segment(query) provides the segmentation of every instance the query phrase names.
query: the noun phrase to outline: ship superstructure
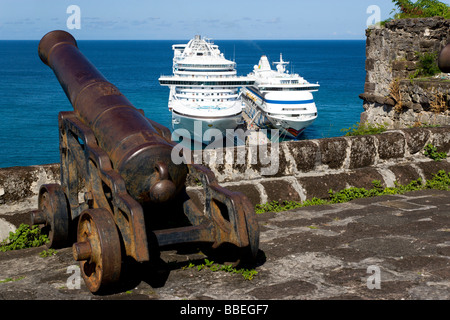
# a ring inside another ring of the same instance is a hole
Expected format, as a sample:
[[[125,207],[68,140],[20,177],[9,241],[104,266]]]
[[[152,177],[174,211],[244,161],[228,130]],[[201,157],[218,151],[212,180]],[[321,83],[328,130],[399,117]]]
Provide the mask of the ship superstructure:
[[[176,44],[172,46],[174,54],[173,61],[173,76],[160,76],[159,83],[170,88],[168,108],[172,113],[172,125],[174,132],[182,136],[188,136],[197,141],[207,144],[204,138],[204,132],[208,129],[216,129],[225,135],[227,129],[233,130],[243,123],[242,111],[244,106],[240,97],[239,88],[254,84],[254,80],[247,77],[238,77],[236,70],[236,62],[226,59],[219,49],[211,40],[196,36],[186,44]]]
[[[250,125],[254,124],[263,129],[279,129],[281,136],[292,139],[298,139],[303,131],[314,122],[318,115],[312,92],[318,91],[320,85],[310,83],[298,74],[290,73],[285,69],[289,62],[284,61],[280,53],[280,61],[274,63],[276,66],[276,70],[272,70],[267,56],[263,55],[260,59],[259,64],[255,66],[253,71],[247,76],[255,81],[254,85],[243,88],[242,95],[243,100],[246,104],[245,111],[251,120]]]

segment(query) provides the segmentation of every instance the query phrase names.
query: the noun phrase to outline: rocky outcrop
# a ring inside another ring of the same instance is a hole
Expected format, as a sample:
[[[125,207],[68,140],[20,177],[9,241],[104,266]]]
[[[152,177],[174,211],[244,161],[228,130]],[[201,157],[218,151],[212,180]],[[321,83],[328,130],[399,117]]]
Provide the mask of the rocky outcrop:
[[[385,124],[390,128],[402,128],[410,126],[431,125],[449,125],[450,80],[436,79],[427,79],[411,80],[410,75],[414,74],[419,66],[418,62],[420,54],[431,53],[438,54],[446,44],[450,42],[450,20],[436,17],[432,18],[401,19],[388,22],[384,27],[368,29],[366,33],[366,76],[364,93],[359,96],[364,101],[363,106],[365,111],[361,115],[361,123],[366,122],[374,124]]]

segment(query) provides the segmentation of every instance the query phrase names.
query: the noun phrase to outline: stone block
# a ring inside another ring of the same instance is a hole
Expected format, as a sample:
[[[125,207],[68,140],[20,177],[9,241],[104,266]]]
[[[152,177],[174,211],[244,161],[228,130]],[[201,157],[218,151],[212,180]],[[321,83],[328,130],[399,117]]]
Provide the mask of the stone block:
[[[351,187],[364,188],[369,190],[369,189],[373,188],[373,181],[378,180],[383,183],[384,180],[381,174],[374,168],[367,167],[363,168],[349,171],[349,172],[342,174],[342,180],[347,182],[346,183]]]
[[[287,142],[288,149],[289,149],[292,156],[295,162],[296,167],[299,172],[308,172],[314,170],[317,162],[320,157],[319,148],[317,144],[311,141],[304,140],[302,141],[297,141]]]
[[[260,204],[261,204],[262,200],[261,196],[259,191],[254,184],[247,183],[243,183],[241,184],[235,185],[231,185],[223,186],[228,190],[234,192],[240,192],[247,196],[247,197],[253,205]]]
[[[367,58],[369,59],[366,59],[365,67],[366,71],[370,71],[374,70],[374,68],[375,60],[371,58]]]
[[[351,138],[351,147],[350,162],[349,167],[350,169],[361,168],[373,165],[375,161],[376,148],[375,147],[375,138],[372,136],[357,136]]]
[[[302,177],[297,179],[299,183],[302,187],[306,194],[306,198],[309,199],[315,197],[323,199],[328,199],[330,189],[334,192],[340,191],[350,187],[365,188],[368,190],[374,187],[372,181],[377,180],[383,182],[383,178],[379,172],[373,168],[365,168],[348,171],[344,173],[332,174],[323,175],[319,177]]]
[[[376,84],[371,82],[365,82],[364,91],[368,93],[372,93],[376,91]]]
[[[0,187],[3,191],[0,195],[0,204],[19,202],[27,198],[34,197],[38,194],[41,183],[59,183],[60,168],[58,163],[53,165],[32,166],[26,167],[22,167],[0,168]]]
[[[268,199],[268,202],[275,201],[281,202],[285,200],[300,201],[301,197],[288,180],[270,180],[266,181],[262,181],[261,184],[264,188]]]
[[[406,185],[410,183],[411,181],[416,180],[421,177],[420,176],[420,175],[416,169],[410,165],[393,165],[395,166],[390,166],[388,169],[395,175],[396,179],[397,182],[401,185]]]
[[[336,191],[345,189],[348,185],[345,180],[342,179],[342,174],[328,174],[318,177],[302,177],[297,179],[299,183],[302,187],[306,194],[306,197],[308,200],[314,198],[314,197],[322,199],[329,199],[329,195],[328,191],[331,190]]]
[[[428,40],[421,40],[419,43],[420,48],[423,49],[427,49],[432,48],[436,45],[434,44],[438,41]]]
[[[281,145],[279,144],[268,144],[266,145],[252,146],[248,148],[248,155],[246,159],[247,163],[247,167],[260,175],[274,177],[282,176],[289,172],[289,168],[290,164],[287,158]]]
[[[389,159],[402,158],[405,152],[405,139],[402,133],[396,132],[388,132],[376,136],[379,144],[378,149],[379,158],[385,160]]]
[[[343,167],[344,162],[346,158],[346,150],[349,145],[347,139],[342,137],[340,138],[331,138],[323,139],[319,140],[319,145],[321,156],[321,160],[322,164],[327,165],[331,169],[338,169]]]
[[[430,136],[430,132],[428,129],[422,128],[413,128],[411,129],[404,129],[403,131],[405,135],[406,143],[408,149],[410,153],[411,154],[415,154],[421,151],[424,147]]]
[[[397,71],[410,71],[415,70],[416,66],[416,63],[413,61],[402,60],[400,61],[394,61],[392,64],[392,70]]]
[[[450,172],[450,164],[447,160],[444,160],[440,161],[433,161],[423,162],[417,163],[417,166],[421,169],[424,176],[426,180],[433,179],[431,178],[441,170],[443,170],[447,172],[447,173]]]
[[[450,151],[450,127],[446,126],[448,127],[429,128],[429,132],[430,131],[432,135],[431,139],[431,143],[437,148],[438,152],[444,152],[449,153]]]
[[[415,113],[419,113],[423,111],[422,105],[419,103],[413,103],[412,108]]]

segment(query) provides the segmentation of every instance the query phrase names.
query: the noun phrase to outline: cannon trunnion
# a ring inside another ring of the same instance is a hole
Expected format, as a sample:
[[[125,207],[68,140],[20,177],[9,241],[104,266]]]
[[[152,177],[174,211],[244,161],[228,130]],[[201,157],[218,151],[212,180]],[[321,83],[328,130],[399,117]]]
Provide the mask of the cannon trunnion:
[[[38,48],[40,59],[52,69],[73,107],[74,112],[59,112],[59,120],[61,171],[61,184],[41,185],[38,200],[38,209],[31,214],[32,224],[40,224],[50,239],[48,246],[54,248],[72,246],[74,259],[80,262],[81,273],[90,292],[98,292],[119,282],[123,263],[129,257],[138,262],[146,262],[159,257],[159,247],[191,242],[211,243],[213,249],[225,244],[231,244],[238,253],[238,260],[250,260],[255,258],[259,244],[259,229],[253,207],[245,195],[227,190],[219,185],[212,171],[205,167],[193,164],[175,164],[170,158],[175,145],[172,141],[169,129],[145,117],[144,113],[133,106],[126,97],[97,70],[79,50],[75,39],[66,31],[52,31],[42,38]],[[186,193],[186,179],[188,175],[202,183],[205,201],[204,208],[197,207]]]

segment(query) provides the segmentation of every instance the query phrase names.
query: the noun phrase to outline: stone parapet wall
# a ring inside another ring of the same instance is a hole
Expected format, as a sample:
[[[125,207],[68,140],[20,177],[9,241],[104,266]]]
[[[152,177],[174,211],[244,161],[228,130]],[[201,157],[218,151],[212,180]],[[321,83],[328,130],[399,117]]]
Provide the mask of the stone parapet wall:
[[[202,164],[212,168],[219,182],[235,182],[286,177],[301,177],[310,175],[321,176],[332,173],[371,167],[389,166],[398,163],[424,161],[429,160],[423,154],[424,147],[431,142],[441,152],[450,152],[450,127],[439,127],[437,128],[415,128],[396,130],[390,130],[384,133],[376,135],[349,136],[312,140],[286,142],[280,143],[278,148],[279,152],[278,163],[263,164],[258,158],[258,163],[252,163],[256,157],[255,149],[248,147],[241,152],[245,160],[243,164],[237,164],[227,163],[226,159],[235,159],[238,152],[235,148],[223,152],[223,164],[203,162]],[[278,167],[274,175],[262,175],[263,168],[270,173],[270,167]],[[268,153],[275,152],[273,145],[268,149]],[[219,158],[212,155],[211,158]],[[209,151],[213,154],[218,152]]]
[[[273,201],[277,201],[281,202],[286,200],[299,201],[304,201],[314,198],[329,199],[329,190],[338,191],[352,187],[371,189],[373,186],[372,182],[377,179],[385,187],[394,187],[396,182],[402,185],[406,185],[412,181],[420,178],[424,181],[430,179],[441,170],[450,171],[450,163],[447,161],[438,162],[425,160],[414,162],[406,162],[375,167],[366,167],[352,170],[332,171],[320,175],[315,173],[305,174],[301,176],[290,176],[274,178],[242,181],[238,183],[228,182],[221,185],[232,191],[242,192],[247,195],[253,204],[267,203]],[[190,187],[190,196],[203,200],[202,191],[202,187]]]
[[[418,128],[390,131],[377,135],[331,138],[305,141],[285,142],[278,145],[269,145],[266,150],[270,153],[278,148],[279,152],[276,163],[267,163],[261,160],[258,154],[261,150],[250,147],[229,149],[224,152],[222,164],[206,162],[206,155],[218,155],[217,151],[202,152],[204,164],[211,168],[221,185],[232,191],[245,193],[253,205],[283,200],[302,201],[315,197],[327,199],[329,190],[337,191],[350,187],[371,188],[373,180],[379,180],[383,186],[392,187],[396,181],[401,184],[406,184],[421,177],[425,182],[440,170],[450,171],[450,164],[447,160],[436,162],[423,156],[423,149],[429,143],[435,145],[440,152],[450,153],[450,127],[440,128]],[[60,164],[50,164],[39,166],[0,168],[0,241],[4,239],[22,223],[30,223],[30,211],[37,209],[39,188],[42,184],[59,183],[60,177]],[[204,204],[204,196],[203,187],[188,177],[187,184],[187,192],[194,202],[200,206]],[[262,172],[270,172],[270,168],[277,169],[269,175],[263,175]],[[238,157],[242,155],[242,162],[238,163]]]
[[[390,21],[383,27],[366,30],[366,76],[364,93],[359,96],[364,101],[363,106],[365,111],[361,114],[361,122],[387,124],[388,128],[399,128],[423,124],[450,125],[448,108],[450,99],[449,88],[449,80],[430,79],[425,81],[421,80],[410,81],[409,77],[416,71],[419,65],[419,55],[426,53],[439,53],[446,44],[450,42],[450,20],[442,18],[418,18],[414,19],[403,19]],[[434,105],[441,102],[437,98],[444,99],[446,107],[436,111]],[[397,81],[398,87],[394,88]]]
[[[222,164],[206,162],[208,151],[203,153],[203,164],[211,168],[221,185],[235,191],[240,191],[246,194],[254,204],[269,202],[275,200],[303,200],[315,197],[327,197],[329,188],[336,191],[349,187],[370,187],[373,180],[380,180],[386,186],[393,186],[394,181],[407,183],[420,177],[428,178],[430,173],[437,173],[440,168],[450,171],[450,167],[447,161],[435,162],[423,156],[423,149],[429,143],[435,145],[440,152],[450,153],[450,127],[439,128],[416,128],[390,131],[376,135],[331,138],[305,141],[285,142],[278,144],[279,155],[274,163],[263,163],[259,157],[261,150],[250,147],[228,149],[223,153]],[[44,183],[59,183],[59,163],[41,166],[0,168],[0,216],[36,209],[39,187]],[[201,199],[201,189],[193,179],[188,179],[188,187],[194,197]],[[272,174],[263,176],[264,168],[268,173],[271,167],[277,170]],[[276,149],[276,145],[270,145],[266,150],[270,153]],[[241,164],[237,160],[239,152],[243,157]],[[219,154],[218,151],[209,151],[210,156]]]

